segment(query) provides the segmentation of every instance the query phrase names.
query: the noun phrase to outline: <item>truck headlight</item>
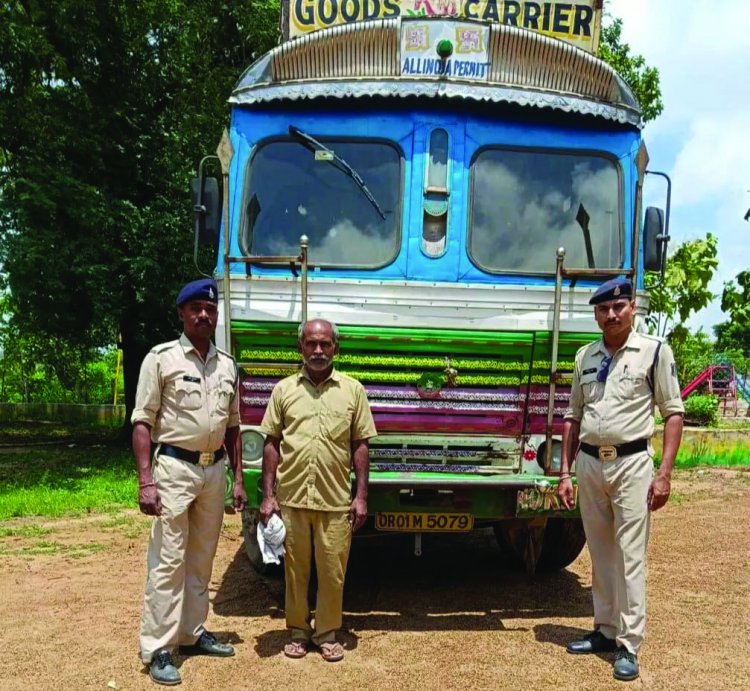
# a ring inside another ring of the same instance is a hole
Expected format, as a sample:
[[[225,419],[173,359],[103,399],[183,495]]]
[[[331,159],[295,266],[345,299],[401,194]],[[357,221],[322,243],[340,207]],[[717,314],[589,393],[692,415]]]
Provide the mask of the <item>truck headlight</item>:
[[[258,462],[262,459],[263,453],[263,449],[265,440],[263,435],[256,431],[252,430],[247,430],[242,432],[241,436],[242,444],[242,460],[246,463],[253,463]]]
[[[561,456],[562,446],[561,441],[554,439],[550,442],[552,443],[552,455],[550,469],[551,472],[556,473],[560,471],[561,465]],[[538,447],[537,460],[539,465],[543,470],[547,452],[546,442],[544,442]]]

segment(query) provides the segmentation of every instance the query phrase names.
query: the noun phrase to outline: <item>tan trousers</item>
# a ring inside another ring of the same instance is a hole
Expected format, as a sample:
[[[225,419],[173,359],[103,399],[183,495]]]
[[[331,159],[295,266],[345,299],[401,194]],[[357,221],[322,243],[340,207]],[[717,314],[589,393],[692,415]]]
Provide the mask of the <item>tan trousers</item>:
[[[147,665],[157,651],[194,643],[203,631],[209,608],[208,588],[223,517],[224,499],[226,485],[224,460],[205,468],[166,456],[158,455],[154,461],[153,476],[162,502],[162,515],[153,521],[147,557],[148,571],[141,622],[140,647],[142,661]]]
[[[580,451],[576,463],[581,514],[592,561],[593,578],[592,587],[595,625],[607,638],[616,639],[618,644],[637,654],[644,640],[646,613],[646,553],[651,517],[647,505],[647,495],[653,476],[653,461],[646,451],[605,462]]]
[[[341,627],[344,581],[352,534],[347,512],[331,512],[293,508],[282,505],[281,510],[286,530],[285,553],[285,572],[286,586],[285,607],[287,628],[291,629],[293,641],[312,641],[316,644],[335,641],[335,632]],[[311,616],[308,600],[308,591],[313,550],[315,558],[318,586],[315,614],[315,630],[311,625]]]

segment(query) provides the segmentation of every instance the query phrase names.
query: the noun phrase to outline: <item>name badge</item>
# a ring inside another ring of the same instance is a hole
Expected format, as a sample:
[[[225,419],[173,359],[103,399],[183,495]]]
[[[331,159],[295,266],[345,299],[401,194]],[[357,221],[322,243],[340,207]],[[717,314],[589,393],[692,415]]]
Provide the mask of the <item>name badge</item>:
[[[187,381],[193,383],[200,383],[201,379],[199,377],[195,377],[187,375],[183,375],[183,381]]]

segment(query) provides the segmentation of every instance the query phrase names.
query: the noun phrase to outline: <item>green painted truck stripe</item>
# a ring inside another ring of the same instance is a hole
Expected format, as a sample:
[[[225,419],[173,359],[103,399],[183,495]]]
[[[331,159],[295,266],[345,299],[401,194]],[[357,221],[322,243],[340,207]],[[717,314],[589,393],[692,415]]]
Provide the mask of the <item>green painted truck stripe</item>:
[[[551,332],[522,332],[358,326],[342,326],[340,352],[335,363],[340,370],[361,381],[373,384],[416,384],[428,372],[442,373],[448,365],[458,372],[460,386],[501,387],[515,387],[528,384],[547,385],[550,379]],[[297,324],[285,322],[234,321],[233,326],[234,352],[246,375],[257,377],[283,377],[295,371],[300,358],[297,349]],[[558,384],[569,384],[577,349],[597,336],[591,333],[562,333],[559,340]]]
[[[337,355],[337,362],[342,365],[384,367],[415,367],[444,369],[446,363],[444,357],[431,357],[427,356],[415,357],[404,355],[380,355],[353,353],[344,352]],[[299,362],[299,354],[295,351],[277,348],[259,349],[251,349],[243,348],[236,355],[241,362]],[[451,364],[455,367],[461,369],[468,368],[475,370],[513,371],[526,368],[528,364],[522,361],[505,361],[494,359],[476,359],[457,357],[451,359]],[[549,369],[551,363],[547,361],[534,361],[534,369]],[[573,361],[558,361],[558,367],[562,369],[572,369]]]

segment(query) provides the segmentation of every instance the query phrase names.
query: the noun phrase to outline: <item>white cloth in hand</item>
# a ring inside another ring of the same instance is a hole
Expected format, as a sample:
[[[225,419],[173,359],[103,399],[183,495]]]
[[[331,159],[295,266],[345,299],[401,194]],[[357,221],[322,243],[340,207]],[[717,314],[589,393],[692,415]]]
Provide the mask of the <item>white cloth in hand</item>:
[[[257,538],[264,564],[280,564],[280,558],[285,554],[284,543],[286,532],[282,519],[274,512],[266,525],[259,521],[257,527]]]

